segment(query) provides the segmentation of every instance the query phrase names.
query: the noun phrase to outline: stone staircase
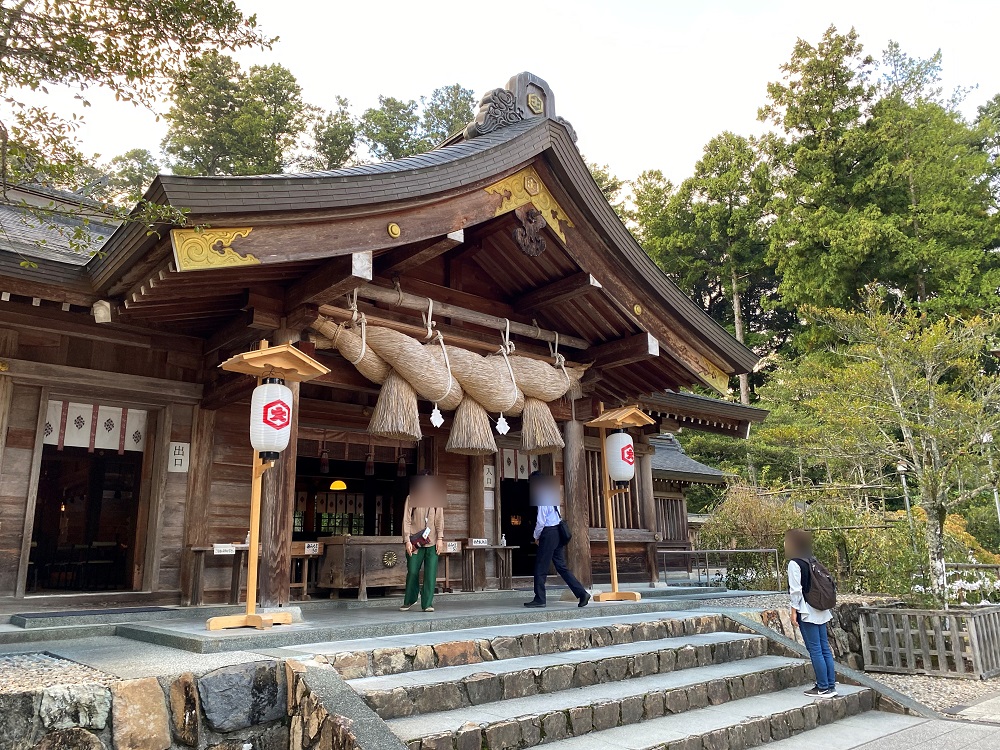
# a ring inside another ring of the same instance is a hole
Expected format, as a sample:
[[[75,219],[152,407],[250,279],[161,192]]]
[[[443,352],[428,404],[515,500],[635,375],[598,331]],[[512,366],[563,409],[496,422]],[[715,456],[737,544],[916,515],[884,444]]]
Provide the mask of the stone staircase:
[[[813,683],[809,662],[777,653],[765,637],[726,631],[730,621],[720,615],[669,616],[648,614],[422,634],[370,641],[352,651],[350,644],[316,658],[333,665],[406,747],[415,750],[496,750],[544,745],[551,750],[629,749],[634,750],[741,750],[803,734],[826,750],[856,747],[852,738],[875,739],[910,726],[923,719],[878,711],[879,697],[872,689],[839,684],[837,699],[813,700],[802,694]]]

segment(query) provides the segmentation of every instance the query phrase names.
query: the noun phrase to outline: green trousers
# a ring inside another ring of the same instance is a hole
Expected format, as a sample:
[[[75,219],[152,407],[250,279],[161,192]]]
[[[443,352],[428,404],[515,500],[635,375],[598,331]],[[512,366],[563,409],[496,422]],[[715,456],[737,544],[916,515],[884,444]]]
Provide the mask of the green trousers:
[[[407,558],[407,572],[404,604],[408,606],[416,602],[419,590],[422,610],[432,606],[437,576],[438,558],[436,547],[431,546],[414,549],[414,553]],[[424,579],[422,588],[419,584],[420,567],[424,563]]]

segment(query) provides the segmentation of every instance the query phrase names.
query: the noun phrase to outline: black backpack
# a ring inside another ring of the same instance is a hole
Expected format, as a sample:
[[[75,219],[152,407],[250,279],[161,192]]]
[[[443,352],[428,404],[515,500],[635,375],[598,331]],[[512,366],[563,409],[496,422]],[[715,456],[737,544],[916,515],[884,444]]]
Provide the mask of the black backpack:
[[[807,560],[798,558],[794,559],[801,571],[802,588],[804,597],[807,603],[816,610],[825,610],[832,609],[836,604],[836,582],[826,567],[813,556]]]

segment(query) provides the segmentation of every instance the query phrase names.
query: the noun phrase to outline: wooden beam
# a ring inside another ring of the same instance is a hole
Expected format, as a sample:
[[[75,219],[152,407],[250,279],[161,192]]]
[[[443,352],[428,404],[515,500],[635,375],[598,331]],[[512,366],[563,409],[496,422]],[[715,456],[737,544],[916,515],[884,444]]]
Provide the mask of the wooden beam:
[[[415,250],[411,247],[402,247],[391,250],[380,256],[376,262],[377,275],[401,274],[422,265],[457,246],[464,242],[464,231],[460,229],[438,239],[428,246],[419,250]]]
[[[451,286],[445,286],[412,277],[404,277],[400,279],[401,287],[411,294],[421,297],[434,299],[436,309],[439,303],[445,303],[500,317],[514,318],[514,308],[506,303],[496,300],[485,298],[479,295],[462,291]],[[372,282],[372,286],[379,286],[393,291],[394,301],[397,296],[391,280],[378,278]]]
[[[536,340],[556,342],[556,332],[545,330],[529,325],[460,307],[435,300],[434,314],[500,331],[509,328],[510,332]],[[366,285],[358,289],[358,299],[368,299],[412,310],[423,311],[427,309],[427,299],[406,292],[398,293],[396,291],[372,285]],[[572,349],[588,349],[591,343],[579,337],[559,333],[558,340],[560,344]]]
[[[266,331],[275,330],[280,327],[281,320],[280,316],[260,310],[256,308],[252,308],[238,314],[209,337],[205,345],[205,354],[207,355],[231,345],[247,345],[261,338],[260,331]]]
[[[0,377],[11,377],[17,381],[37,385],[54,386],[67,386],[76,391],[87,389],[100,393],[128,393],[139,403],[163,404],[176,402],[196,403],[201,400],[203,388],[201,384],[190,383],[143,376],[125,375],[103,371],[43,363],[11,358],[2,358],[7,370],[0,370]]]
[[[205,386],[201,405],[201,409],[214,411],[230,404],[249,399],[256,384],[253,378],[241,374],[221,373],[219,377]]]
[[[624,366],[639,361],[659,356],[659,344],[656,338],[647,332],[638,334],[592,347],[587,353],[587,359],[592,357],[595,367],[606,369]]]
[[[39,400],[34,444],[30,469],[22,533],[18,572],[14,596],[21,599],[25,595],[31,544],[41,472],[41,464],[44,445],[44,430],[47,414],[49,395],[49,389],[43,382],[39,392]]]
[[[580,272],[535,289],[517,298],[512,306],[516,309],[538,309],[570,300],[602,288],[601,284],[590,273]]]
[[[371,280],[373,276],[372,251],[361,251],[331,259],[318,269],[305,275],[302,279],[289,287],[286,293],[285,309],[290,310],[305,304],[323,305],[328,303]]]

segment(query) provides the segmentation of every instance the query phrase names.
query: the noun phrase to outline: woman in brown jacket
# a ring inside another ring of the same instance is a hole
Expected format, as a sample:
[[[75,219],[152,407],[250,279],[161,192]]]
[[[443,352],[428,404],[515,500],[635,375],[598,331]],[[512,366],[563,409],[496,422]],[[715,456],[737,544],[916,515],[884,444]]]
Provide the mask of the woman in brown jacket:
[[[404,507],[402,532],[407,558],[407,571],[404,601],[399,610],[406,611],[417,601],[418,593],[423,611],[433,612],[433,598],[435,590],[439,554],[444,552],[444,519],[443,498],[434,500],[440,505],[427,506],[429,493],[439,494],[434,490],[427,490],[425,481],[420,491],[411,490]],[[422,588],[418,585],[421,565],[424,565],[424,579]]]

